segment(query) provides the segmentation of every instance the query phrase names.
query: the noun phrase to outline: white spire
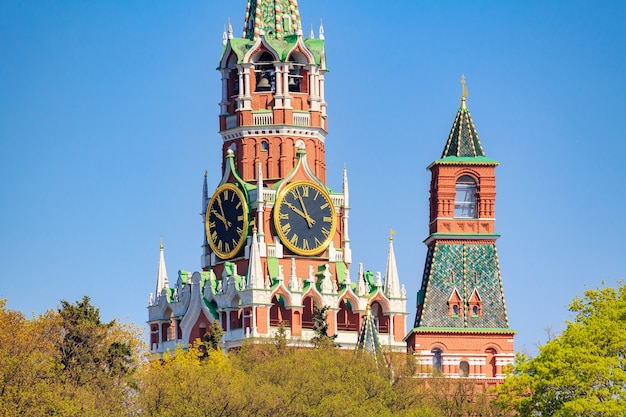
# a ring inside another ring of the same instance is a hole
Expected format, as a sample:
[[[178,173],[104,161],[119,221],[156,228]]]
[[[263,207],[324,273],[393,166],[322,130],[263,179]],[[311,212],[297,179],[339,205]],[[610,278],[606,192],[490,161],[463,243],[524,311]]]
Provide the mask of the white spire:
[[[207,176],[207,172],[205,169],[203,185],[202,198],[202,206],[201,213],[205,215],[207,207],[208,206],[209,198],[208,193]]]
[[[264,206],[263,191],[263,182],[262,169],[262,165],[259,161],[258,167],[257,186],[257,216],[258,214],[257,222],[257,226],[259,235],[262,236],[264,235],[263,222],[263,210]]]
[[[320,18],[320,22],[319,37],[322,41],[323,40],[325,39],[323,23],[321,19]]]
[[[160,248],[160,254],[157,275],[157,281],[156,285],[155,298],[158,302],[159,297],[163,295],[163,291],[169,288],[169,283],[166,268],[164,257],[164,248],[163,243],[161,237]]]
[[[255,288],[259,289],[264,287],[264,279],[263,272],[259,250],[257,233],[256,232],[256,228],[253,229],[252,241],[250,250],[250,254],[247,277],[247,283],[248,288]]]
[[[395,232],[391,230],[389,241],[389,249],[388,253],[387,266],[385,276],[385,285],[384,292],[387,297],[392,298],[401,298],[401,290],[393,246],[393,237],[392,237]]]
[[[315,37],[315,36],[312,25],[311,24],[310,33],[310,39],[314,39]]]
[[[224,27],[223,35],[222,38],[222,42],[224,46],[226,46],[228,41],[228,37],[226,27]]]
[[[349,189],[348,184],[347,169],[344,164],[343,179],[343,185],[344,205],[343,228],[343,241],[344,261],[347,263],[351,263],[352,259],[351,257],[350,240],[348,232],[349,212],[350,211],[349,204]]]
[[[229,17],[228,22],[228,39],[233,39],[233,30],[231,22]]]

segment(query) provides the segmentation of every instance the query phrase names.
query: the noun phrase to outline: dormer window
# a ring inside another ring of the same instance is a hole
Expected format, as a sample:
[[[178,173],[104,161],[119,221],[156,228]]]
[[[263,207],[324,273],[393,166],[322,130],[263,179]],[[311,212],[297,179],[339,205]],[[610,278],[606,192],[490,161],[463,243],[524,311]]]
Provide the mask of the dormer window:
[[[469,299],[468,304],[468,308],[471,313],[471,318],[477,318],[482,316],[482,300],[477,290],[475,288]]]
[[[461,310],[463,302],[457,290],[454,288],[448,300],[448,313],[450,317],[457,318],[462,315],[462,310]]]
[[[454,211],[454,218],[477,218],[476,201],[476,191],[477,187],[476,182],[473,178],[467,175],[463,175],[456,181],[456,191]]]

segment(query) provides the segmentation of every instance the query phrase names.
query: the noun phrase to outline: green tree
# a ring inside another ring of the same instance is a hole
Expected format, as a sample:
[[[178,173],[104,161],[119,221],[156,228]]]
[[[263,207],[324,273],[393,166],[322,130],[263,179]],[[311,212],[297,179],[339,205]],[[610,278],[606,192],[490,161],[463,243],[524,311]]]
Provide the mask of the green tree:
[[[134,361],[131,342],[123,340],[110,340],[110,334],[116,325],[115,320],[105,323],[101,321],[99,309],[92,305],[88,296],[84,296],[82,300],[72,304],[65,300],[61,300],[61,306],[58,311],[61,322],[63,336],[59,343],[59,350],[60,360],[69,381],[79,385],[98,378],[102,373],[113,377],[132,373]]]
[[[626,287],[622,283],[617,290],[609,287],[587,290],[582,297],[575,298],[568,309],[575,314],[574,321],[568,322],[564,332],[540,347],[538,355],[532,358],[520,353],[517,358],[514,375],[506,380],[499,390],[497,402],[503,407],[510,407],[523,416],[622,416],[626,407],[626,315]]]
[[[277,352],[280,354],[282,354],[286,351],[288,342],[287,331],[287,325],[281,321],[278,326],[275,335],[274,334],[273,342]]]
[[[122,416],[131,415],[135,399],[133,374],[142,346],[136,326],[101,322],[98,310],[90,304],[87,297],[74,305],[63,301],[58,311],[51,310],[29,320],[19,312],[8,310],[4,301],[0,301],[0,416],[43,416],[47,415],[64,416]]]
[[[220,350],[220,344],[223,338],[224,332],[219,321],[220,320],[214,320],[209,331],[210,332],[205,333],[199,346],[201,352],[203,352],[202,358],[208,356],[210,352]]]
[[[313,324],[313,330],[315,334],[311,340],[315,347],[340,347],[335,342],[337,335],[329,336],[328,331],[329,326],[326,320],[328,310],[331,308],[328,306],[324,306],[320,308],[314,305]]]

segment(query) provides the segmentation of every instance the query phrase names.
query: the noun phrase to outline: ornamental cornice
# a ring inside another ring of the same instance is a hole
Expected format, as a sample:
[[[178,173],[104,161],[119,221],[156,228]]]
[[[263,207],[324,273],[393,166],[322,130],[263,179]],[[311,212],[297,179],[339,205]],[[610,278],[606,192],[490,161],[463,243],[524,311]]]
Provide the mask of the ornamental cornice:
[[[310,127],[305,128],[288,125],[281,126],[264,127],[252,126],[241,126],[221,132],[224,142],[228,142],[234,140],[248,137],[269,136],[286,136],[298,138],[315,138],[324,143],[326,135],[326,133],[322,128]]]

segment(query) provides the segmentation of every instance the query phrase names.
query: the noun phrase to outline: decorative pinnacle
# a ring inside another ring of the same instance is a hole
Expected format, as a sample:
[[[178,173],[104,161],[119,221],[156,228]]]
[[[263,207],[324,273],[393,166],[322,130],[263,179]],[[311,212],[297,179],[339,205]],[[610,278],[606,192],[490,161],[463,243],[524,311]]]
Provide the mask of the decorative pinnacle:
[[[163,242],[163,238],[161,235],[160,240],[160,250],[162,251],[164,248]]]
[[[393,241],[393,235],[397,234],[396,233],[391,227],[390,230],[389,241]]]
[[[461,80],[462,88],[461,107],[462,109],[466,109],[466,99],[468,95],[467,89],[465,81],[465,77],[466,76],[462,75]]]

